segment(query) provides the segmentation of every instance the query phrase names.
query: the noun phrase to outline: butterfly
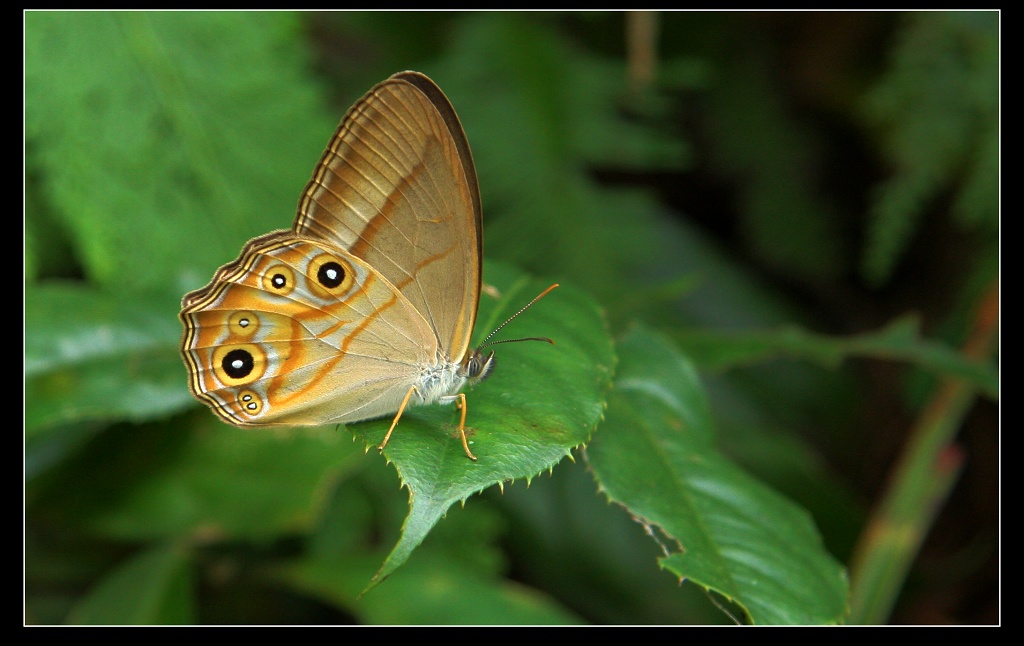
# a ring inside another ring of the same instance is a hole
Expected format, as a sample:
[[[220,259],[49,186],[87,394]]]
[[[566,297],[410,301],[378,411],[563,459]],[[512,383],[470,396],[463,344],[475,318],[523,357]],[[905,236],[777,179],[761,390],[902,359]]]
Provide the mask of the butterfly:
[[[482,253],[481,205],[477,177],[467,139],[453,107],[438,86],[423,74],[406,70],[376,85],[345,114],[302,194],[291,230],[274,231],[247,242],[238,259],[219,268],[208,285],[184,295],[179,316],[184,326],[182,350],[191,392],[225,422],[242,427],[313,425],[351,422],[396,415],[379,448],[383,450],[407,406],[454,402],[461,411],[459,431],[464,452],[473,461],[465,430],[466,398],[460,389],[486,379],[495,364],[494,351],[485,351],[487,340],[475,349],[469,349],[481,291]],[[554,288],[553,284],[518,313]]]

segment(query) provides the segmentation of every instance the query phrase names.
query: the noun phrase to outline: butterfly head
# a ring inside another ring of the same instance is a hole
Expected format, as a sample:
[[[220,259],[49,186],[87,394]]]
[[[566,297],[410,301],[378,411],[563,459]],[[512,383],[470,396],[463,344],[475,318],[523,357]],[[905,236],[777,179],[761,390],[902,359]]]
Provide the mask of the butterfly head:
[[[489,341],[491,337],[549,292],[559,285],[554,284],[537,296],[488,335],[480,345],[466,356],[459,367],[459,375],[465,378],[470,385],[475,385],[488,377],[495,366],[496,360],[494,351],[484,352],[485,348],[492,345],[525,341],[543,341],[554,344],[551,339],[544,337],[535,337]]]
[[[465,377],[470,385],[474,385],[484,380],[489,376],[495,365],[496,360],[494,351],[484,352],[479,348],[472,351],[463,361],[460,367],[459,375]]]

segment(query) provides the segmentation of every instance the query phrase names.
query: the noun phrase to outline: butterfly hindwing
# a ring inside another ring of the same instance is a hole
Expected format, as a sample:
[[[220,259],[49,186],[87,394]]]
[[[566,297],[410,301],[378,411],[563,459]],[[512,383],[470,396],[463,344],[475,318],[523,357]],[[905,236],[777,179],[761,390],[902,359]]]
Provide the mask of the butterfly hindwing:
[[[424,362],[433,356],[432,333],[406,299],[359,258],[319,242],[298,239],[286,232],[255,240],[237,261],[220,269],[221,280],[187,296],[182,317],[186,324],[185,357],[191,368],[193,393],[227,421],[237,425],[312,425],[374,417],[393,412],[394,399],[403,397]]]

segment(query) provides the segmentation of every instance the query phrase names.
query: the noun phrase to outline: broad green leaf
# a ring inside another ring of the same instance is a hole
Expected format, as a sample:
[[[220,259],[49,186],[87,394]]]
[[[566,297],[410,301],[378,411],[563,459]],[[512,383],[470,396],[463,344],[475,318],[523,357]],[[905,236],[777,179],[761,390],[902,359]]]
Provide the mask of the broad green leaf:
[[[365,560],[343,557],[335,559],[310,559],[289,575],[290,582],[300,589],[348,609],[357,614],[368,624],[436,625],[556,625],[581,623],[579,618],[542,593],[496,575],[476,570],[454,556],[424,547],[418,551],[416,557],[388,580],[387,584],[370,591],[354,604],[352,599],[366,579],[358,581],[355,575],[366,576]]]
[[[177,318],[178,296],[167,291],[139,293],[101,290],[79,284],[51,283],[29,286],[26,292],[25,378],[26,382],[26,438],[31,438],[59,425],[91,421],[140,421],[161,417],[181,409],[193,401],[188,391],[185,370],[177,347],[181,336],[181,326]]]
[[[384,451],[410,492],[410,509],[400,540],[374,580],[381,580],[403,563],[450,506],[487,487],[509,480],[532,477],[550,468],[589,438],[603,411],[615,360],[612,344],[599,309],[586,295],[566,285],[555,290],[501,331],[499,339],[544,335],[555,341],[554,345],[534,341],[496,346],[497,365],[491,377],[467,393],[467,425],[476,462],[469,461],[454,430],[459,414],[455,407],[435,406],[407,410]],[[500,298],[483,295],[475,332],[476,343],[549,285],[492,262],[485,267],[485,282],[499,290]],[[392,420],[386,419],[350,426],[369,448],[379,445]]]
[[[205,411],[197,414],[198,423],[115,427],[100,435],[62,467],[59,473],[34,486],[30,494],[32,505],[100,535],[121,539],[141,540],[194,535],[205,539],[266,539],[282,533],[307,530],[320,513],[327,490],[336,479],[365,459],[362,451],[343,428],[325,427],[295,429],[242,430],[222,424]]]
[[[397,498],[389,495],[387,502],[372,509],[366,507],[366,487],[393,486],[394,475],[390,468],[361,470],[359,478],[342,483],[321,519],[322,523],[307,542],[307,551],[294,563],[279,571],[281,578],[305,596],[313,596],[341,608],[366,624],[576,624],[580,620],[549,596],[507,578],[508,565],[502,545],[508,527],[497,506],[484,499],[472,499],[465,508],[455,510],[431,534],[416,551],[414,556],[382,585],[360,597],[360,593],[387,553],[381,535],[389,536],[398,526],[389,524],[390,510]]]
[[[73,609],[66,622],[72,624],[143,625],[189,624],[194,622],[191,564],[184,549],[174,544],[158,544],[129,558],[112,572],[106,575]]]
[[[293,214],[297,198],[336,122],[323,112],[323,98],[308,71],[297,16],[291,13],[171,12],[30,12],[26,14],[25,105],[27,166],[42,197],[33,205],[49,207],[67,234],[88,279],[118,289],[163,286],[187,277],[193,289],[202,285],[216,267],[233,258],[247,238],[286,226]],[[47,260],[50,242],[37,235],[40,262]]]
[[[621,361],[605,422],[588,447],[587,454],[597,480],[610,499],[623,505],[649,528],[665,550],[662,567],[742,606],[754,624],[813,624],[841,622],[845,611],[847,583],[843,567],[826,551],[809,515],[738,468],[715,450],[711,417],[694,367],[665,339],[642,329],[635,329],[618,344]]]
[[[306,597],[313,597],[342,609],[362,624],[576,624],[579,620],[546,594],[507,580],[508,564],[503,543],[507,533],[507,522],[499,508],[486,498],[473,498],[464,508],[454,509],[416,551],[412,559],[373,592],[360,596],[393,542],[407,506],[395,484],[394,470],[382,460],[364,460],[357,477],[341,481],[306,542],[302,555],[283,567],[270,569],[270,574]]]
[[[701,365],[716,370],[724,370],[743,364],[766,361],[776,357],[810,360],[833,368],[847,358],[864,356],[909,362],[938,376],[951,377],[967,380],[990,397],[998,397],[998,376],[993,366],[972,361],[948,346],[921,337],[917,317],[904,317],[895,320],[881,330],[845,337],[815,333],[793,326],[772,330],[761,330],[746,332],[720,332],[701,330],[680,332],[675,335]]]
[[[566,464],[528,483],[518,482],[505,487],[501,493],[491,488],[480,499],[499,508],[508,516],[506,531],[499,544],[513,562],[515,579],[547,591],[576,612],[596,623],[636,625],[715,624],[729,623],[729,619],[713,604],[704,590],[696,586],[682,586],[658,567],[658,559],[663,553],[647,531],[631,517],[628,510],[610,502],[595,484],[592,470],[586,460],[578,460],[574,466]],[[448,531],[449,520],[445,520],[431,535],[425,548],[438,539],[441,530]],[[599,426],[591,443],[603,432],[603,426]],[[381,587],[382,592],[390,584],[390,580]]]

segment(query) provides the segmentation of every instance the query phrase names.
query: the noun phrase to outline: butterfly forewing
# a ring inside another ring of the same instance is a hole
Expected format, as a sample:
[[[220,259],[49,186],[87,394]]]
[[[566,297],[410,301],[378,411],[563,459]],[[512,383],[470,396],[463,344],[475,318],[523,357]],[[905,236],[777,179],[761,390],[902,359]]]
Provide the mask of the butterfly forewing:
[[[399,290],[432,329],[445,359],[460,361],[468,351],[480,288],[481,239],[480,208],[477,181],[464,132],[447,98],[427,77],[408,71],[385,80],[350,109],[330,143],[302,197],[293,228],[296,234],[326,240],[363,259]]]

